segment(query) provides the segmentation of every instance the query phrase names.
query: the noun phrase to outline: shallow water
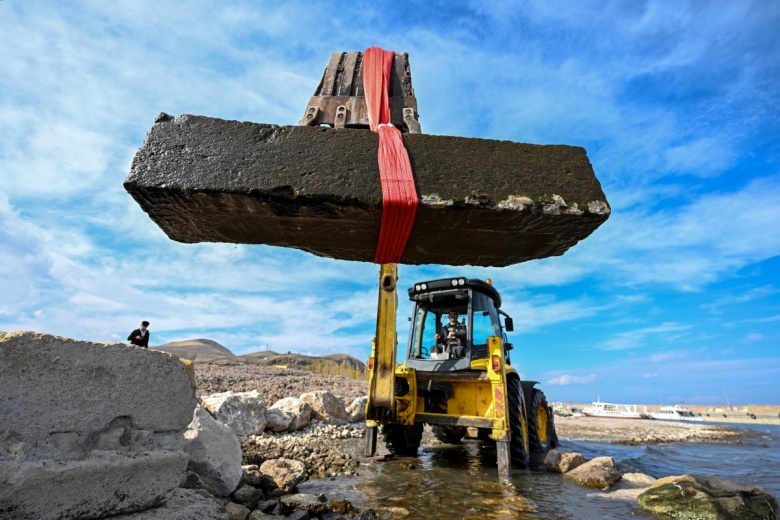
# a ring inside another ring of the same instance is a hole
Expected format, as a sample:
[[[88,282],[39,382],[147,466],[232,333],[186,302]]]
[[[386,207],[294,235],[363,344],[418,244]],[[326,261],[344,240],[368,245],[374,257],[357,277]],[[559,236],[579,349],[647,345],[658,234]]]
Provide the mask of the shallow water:
[[[615,519],[656,517],[640,509],[634,500],[624,500],[568,482],[561,475],[537,470],[514,470],[511,485],[498,484],[494,450],[476,441],[466,441],[460,446],[423,446],[417,458],[398,458],[380,463],[366,463],[359,468],[357,476],[315,480],[300,485],[301,492],[344,496],[360,508],[384,509],[398,507],[410,512],[408,518],[444,519],[457,518],[471,519],[504,518],[535,519],[573,519],[592,518]],[[588,459],[598,456],[610,455],[619,463],[655,477],[688,473],[718,476],[741,484],[758,485],[778,498],[780,491],[780,427],[773,426],[749,427],[750,432],[740,444],[694,443],[690,442],[661,445],[628,446],[561,439],[561,451],[579,451]]]

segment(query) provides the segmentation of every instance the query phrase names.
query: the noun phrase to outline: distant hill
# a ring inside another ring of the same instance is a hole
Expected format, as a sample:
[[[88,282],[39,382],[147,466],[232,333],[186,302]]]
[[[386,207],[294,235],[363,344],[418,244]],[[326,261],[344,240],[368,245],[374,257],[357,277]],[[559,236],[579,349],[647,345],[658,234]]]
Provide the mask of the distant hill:
[[[262,351],[234,357],[235,361],[268,366],[283,366],[329,375],[340,375],[351,378],[360,379],[366,377],[365,364],[353,357],[346,354],[333,354],[322,356],[308,356],[294,353],[282,354],[270,351]]]
[[[235,358],[235,355],[228,349],[215,341],[207,339],[194,339],[176,342],[172,342],[150,348],[169,353],[185,359],[201,361],[210,361],[222,358]]]
[[[193,339],[184,341],[172,342],[150,348],[172,354],[178,357],[195,361],[256,364],[266,366],[283,366],[328,375],[339,375],[356,379],[362,379],[366,377],[366,368],[364,363],[353,357],[346,354],[332,354],[321,356],[308,356],[294,353],[282,354],[270,350],[257,352],[236,356],[228,349],[215,341],[207,339]]]

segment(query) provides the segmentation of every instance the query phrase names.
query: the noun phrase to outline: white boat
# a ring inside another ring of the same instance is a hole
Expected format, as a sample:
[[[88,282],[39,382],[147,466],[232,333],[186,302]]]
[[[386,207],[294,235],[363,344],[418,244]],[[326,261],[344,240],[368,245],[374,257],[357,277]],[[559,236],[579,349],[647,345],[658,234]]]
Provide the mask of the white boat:
[[[590,406],[583,408],[582,413],[586,416],[590,417],[613,418],[640,419],[647,417],[646,409],[643,413],[639,411],[637,405],[616,404],[597,401],[592,403]]]
[[[673,406],[662,406],[658,412],[651,412],[650,415],[652,419],[660,420],[683,421],[693,421],[700,422],[704,419],[700,416],[696,416],[691,410],[683,406],[675,405]]]

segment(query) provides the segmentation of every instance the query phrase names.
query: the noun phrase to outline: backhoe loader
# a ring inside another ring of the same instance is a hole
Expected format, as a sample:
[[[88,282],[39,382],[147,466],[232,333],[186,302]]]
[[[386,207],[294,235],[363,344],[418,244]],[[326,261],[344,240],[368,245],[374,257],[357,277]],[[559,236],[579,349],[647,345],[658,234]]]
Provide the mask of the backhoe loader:
[[[522,381],[517,370],[509,363],[512,346],[505,333],[513,330],[513,320],[501,308],[501,297],[490,281],[460,277],[440,279],[417,283],[408,289],[409,300],[414,304],[405,363],[395,366],[395,301],[396,269],[383,269],[380,285],[378,336],[389,336],[373,342],[369,362],[369,397],[366,409],[367,442],[366,456],[376,454],[377,432],[380,426],[389,451],[400,456],[415,456],[421,443],[424,424],[430,424],[437,438],[443,442],[458,443],[472,427],[483,441],[495,441],[499,478],[509,480],[512,467],[523,468],[528,466],[531,453],[544,453],[557,445],[552,409],[535,381]],[[451,328],[465,329],[465,335],[447,334],[448,324],[454,322]]]

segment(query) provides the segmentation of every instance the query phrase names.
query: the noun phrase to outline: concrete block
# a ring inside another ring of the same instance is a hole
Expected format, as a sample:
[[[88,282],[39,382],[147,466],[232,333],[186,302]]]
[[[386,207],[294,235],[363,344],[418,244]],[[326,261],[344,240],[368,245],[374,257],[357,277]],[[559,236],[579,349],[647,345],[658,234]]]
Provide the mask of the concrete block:
[[[161,113],[135,157],[124,187],[170,238],[184,243],[211,242],[262,244],[301,249],[317,255],[347,260],[373,261],[381,220],[382,196],[377,160],[378,135],[367,130],[268,125],[185,115],[173,117]],[[535,145],[492,140],[418,134],[404,135],[421,204],[401,263],[496,266],[504,266],[532,259],[559,255],[590,234],[610,216],[609,205],[583,148],[563,145]]]

